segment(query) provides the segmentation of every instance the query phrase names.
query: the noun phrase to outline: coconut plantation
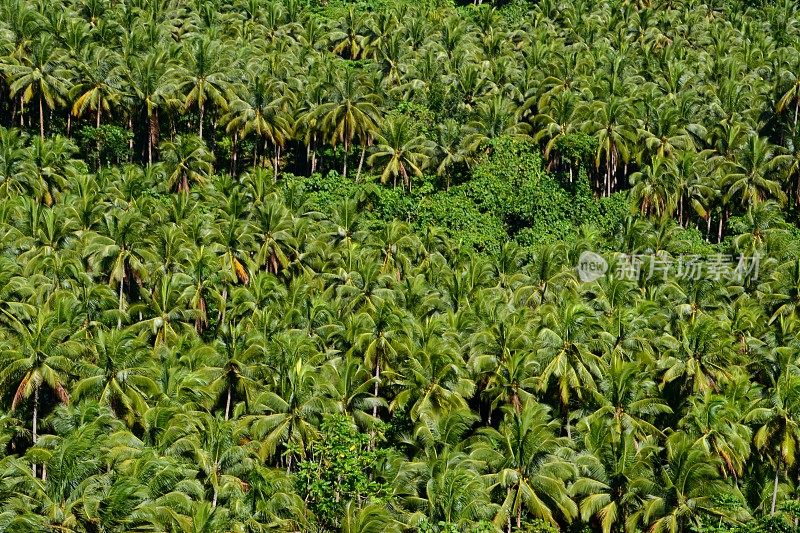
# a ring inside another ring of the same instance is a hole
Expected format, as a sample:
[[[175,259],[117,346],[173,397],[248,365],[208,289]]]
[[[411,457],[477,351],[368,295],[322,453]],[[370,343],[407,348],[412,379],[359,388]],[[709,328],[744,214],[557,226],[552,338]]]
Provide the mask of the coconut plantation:
[[[788,0],[0,0],[0,533],[798,533],[800,525],[800,5]]]

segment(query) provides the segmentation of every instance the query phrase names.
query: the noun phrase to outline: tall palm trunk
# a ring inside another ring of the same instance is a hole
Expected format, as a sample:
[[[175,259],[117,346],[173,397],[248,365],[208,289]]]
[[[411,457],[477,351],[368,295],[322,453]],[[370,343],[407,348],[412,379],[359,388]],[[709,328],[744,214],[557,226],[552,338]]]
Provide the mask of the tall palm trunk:
[[[158,112],[156,108],[148,118],[148,164],[152,165],[153,161],[153,156],[154,146],[157,142],[158,134]]]
[[[774,515],[776,510],[777,493],[778,491],[779,479],[781,464],[781,458],[780,453],[778,455],[773,486],[773,490],[771,504],[771,515]]]
[[[204,102],[201,101],[201,102],[199,106],[199,137],[202,141],[203,137],[203,132],[204,110],[205,112]]]
[[[357,171],[356,182],[360,181],[360,177],[365,157],[366,148],[366,144],[364,144],[361,151],[358,168]]]
[[[38,101],[39,115],[40,137],[43,141],[44,137],[44,122],[43,101],[43,97],[40,91]]]
[[[34,391],[34,396],[32,418],[32,441],[34,446],[36,445],[38,438],[37,428],[38,418],[39,389],[40,387],[36,384]],[[32,473],[35,478],[37,474],[37,467],[35,461],[32,465]]]
[[[121,329],[122,322],[123,302],[123,286],[124,276],[119,282],[118,301],[119,299],[119,312],[117,329]]]
[[[280,153],[281,151],[280,146],[276,144],[274,149],[273,166],[273,183],[276,183],[278,178],[279,164]]]
[[[133,154],[134,146],[134,138],[133,123],[132,116],[129,115],[128,120],[128,129],[130,130],[131,134],[128,141],[129,145],[129,154],[126,159],[128,163],[131,163]]]
[[[311,149],[311,175],[316,171],[317,164],[316,141],[316,134],[314,134],[312,138]]]
[[[232,176],[236,177],[237,161],[237,157],[238,149],[237,151],[238,141],[238,130],[234,134],[232,144],[231,167],[231,172]]]
[[[374,390],[374,395],[376,399],[379,397],[379,392],[380,370],[379,359],[376,359],[375,371],[374,375],[375,379]],[[378,410],[377,403],[373,405],[373,411],[372,413],[373,417],[377,418],[377,408]]]
[[[231,402],[231,387],[229,383],[227,390],[227,395],[225,411],[225,420],[227,421],[229,418]]]
[[[349,143],[347,139],[345,139],[344,146],[343,170],[343,175],[346,179],[347,175],[347,168],[349,147]]]

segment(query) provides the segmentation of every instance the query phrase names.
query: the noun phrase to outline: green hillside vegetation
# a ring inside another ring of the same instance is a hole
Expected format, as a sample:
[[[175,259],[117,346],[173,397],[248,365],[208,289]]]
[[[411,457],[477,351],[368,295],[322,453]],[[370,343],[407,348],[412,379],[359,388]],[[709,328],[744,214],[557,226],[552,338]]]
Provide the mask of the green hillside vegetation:
[[[796,2],[545,0],[456,5],[447,1],[151,0],[0,0],[0,532],[148,532],[687,533],[799,532],[800,514],[800,128],[800,9]]]

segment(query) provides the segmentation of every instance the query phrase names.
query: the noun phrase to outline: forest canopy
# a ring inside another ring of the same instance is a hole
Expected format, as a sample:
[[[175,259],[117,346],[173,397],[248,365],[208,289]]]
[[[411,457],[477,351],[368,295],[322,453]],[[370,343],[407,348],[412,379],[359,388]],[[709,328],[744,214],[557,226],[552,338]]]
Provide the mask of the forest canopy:
[[[482,533],[496,532],[709,533],[797,532],[800,519],[800,247],[797,210],[800,200],[800,9],[795,1],[683,0],[556,0],[460,3],[398,0],[0,0],[0,532],[355,532]]]

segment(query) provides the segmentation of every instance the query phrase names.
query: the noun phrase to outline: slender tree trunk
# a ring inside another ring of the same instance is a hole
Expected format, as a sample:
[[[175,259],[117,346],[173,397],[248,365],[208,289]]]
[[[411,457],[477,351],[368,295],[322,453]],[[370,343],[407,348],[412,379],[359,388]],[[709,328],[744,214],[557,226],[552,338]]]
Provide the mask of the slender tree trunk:
[[[101,121],[101,113],[102,107],[98,103],[98,108],[96,114],[96,128],[100,129]]]
[[[39,114],[40,137],[43,141],[44,138],[44,122],[43,101],[43,97],[40,93],[38,100]]]
[[[149,116],[148,133],[148,162],[151,166],[153,162],[153,155],[154,147],[157,142],[158,138],[158,113],[157,109]]]
[[[311,175],[316,171],[317,165],[316,142],[316,134],[314,134],[312,138],[311,153]]]
[[[216,486],[215,485],[212,500],[212,509],[216,508],[217,504],[218,496],[218,490]]]
[[[68,137],[70,136],[71,132],[71,113],[69,110],[67,113],[67,130],[66,132]]]
[[[374,376],[375,378],[374,391],[374,395],[376,399],[379,397],[379,392],[380,370],[380,366],[378,360],[376,360],[375,372]],[[373,414],[372,412],[373,417],[377,418],[377,402],[373,407]]]
[[[203,137],[203,132],[204,110],[204,103],[200,103],[199,108],[199,137],[202,141]]]
[[[118,295],[119,301],[119,312],[120,314],[118,318],[118,324],[117,329],[121,329],[123,306],[123,284],[124,278],[121,278],[119,284],[119,291]]]
[[[231,172],[232,176],[236,177],[237,165],[237,157],[238,149],[237,151],[238,143],[238,130],[234,134],[232,145],[232,151]]]
[[[276,144],[275,147],[274,157],[273,164],[273,183],[277,183],[279,168],[279,161],[281,153],[281,149],[280,146]]]
[[[346,179],[347,175],[347,161],[349,148],[349,144],[347,140],[345,140],[344,145],[343,171],[343,175]]]
[[[37,426],[38,420],[39,387],[40,386],[36,385],[34,391],[34,396],[32,418],[32,441],[34,446],[36,445],[38,438]],[[37,469],[35,461],[32,465],[32,473],[35,478],[37,474]]]
[[[218,319],[217,317],[218,322],[217,327],[218,329],[223,323],[225,318],[225,314],[227,298],[228,290],[227,292],[227,286],[223,289],[222,298],[222,302],[218,314]]]
[[[511,533],[512,531],[512,522],[511,515],[512,514],[508,513],[507,518],[507,533]],[[511,492],[510,486],[507,490],[507,495],[510,496]]]
[[[360,176],[361,174],[365,156],[366,148],[366,144],[364,144],[361,151],[358,168],[357,171],[356,182],[360,181]]]
[[[781,464],[781,458],[780,453],[778,455],[773,486],[773,490],[771,504],[771,510],[770,514],[774,516],[776,509],[776,505],[779,480]]]
[[[225,419],[226,421],[230,418],[229,417],[231,402],[231,387],[229,384],[227,390],[227,395],[225,411]]]
[[[128,128],[131,133],[129,140],[129,154],[127,160],[130,164],[131,161],[134,147],[134,136],[132,116],[128,116]]]

